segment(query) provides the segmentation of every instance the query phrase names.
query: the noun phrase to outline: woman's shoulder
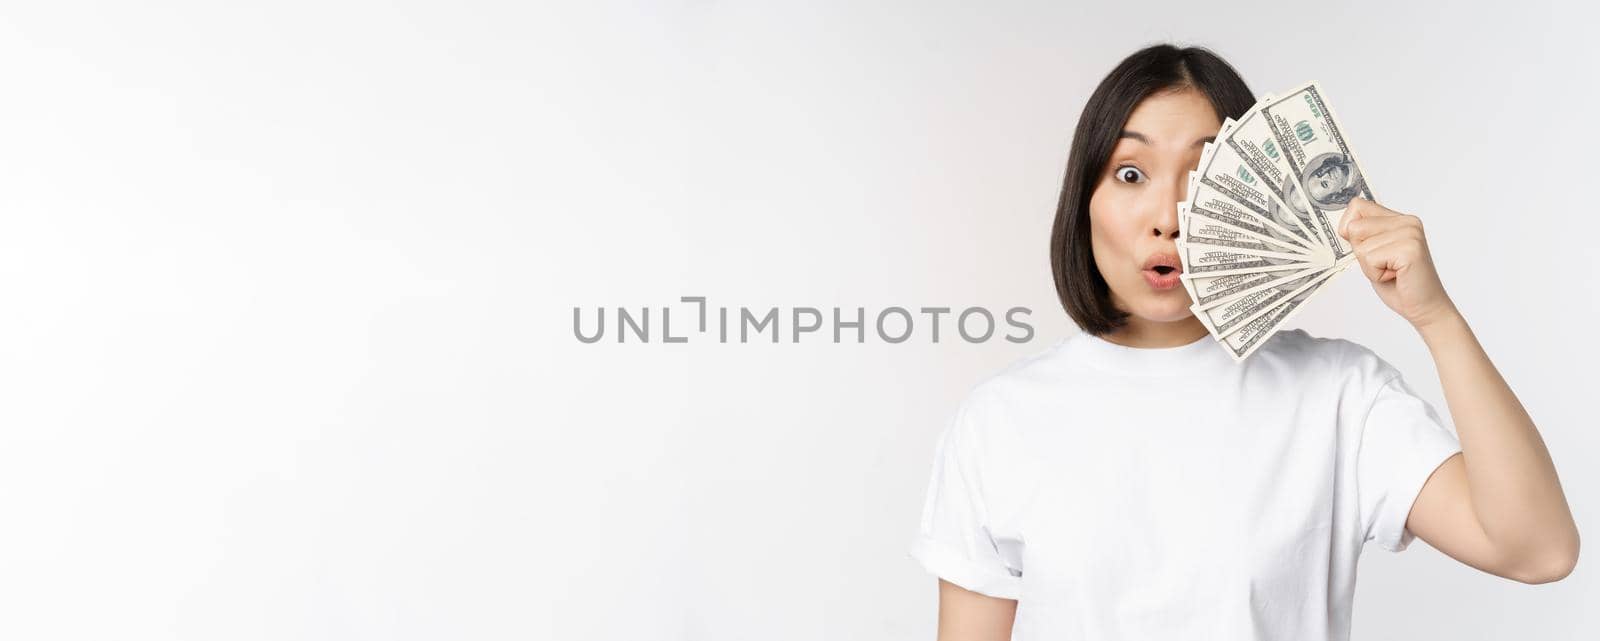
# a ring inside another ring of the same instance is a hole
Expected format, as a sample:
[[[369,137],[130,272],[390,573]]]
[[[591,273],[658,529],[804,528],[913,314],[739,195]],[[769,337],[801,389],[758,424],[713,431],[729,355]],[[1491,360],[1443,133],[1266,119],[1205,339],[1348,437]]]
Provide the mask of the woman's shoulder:
[[[957,416],[974,425],[982,425],[992,422],[995,417],[1010,414],[1017,409],[1031,406],[1045,390],[1062,390],[1061,353],[1069,341],[1064,339],[1026,353],[1007,362],[999,368],[980,375],[966,387],[955,409]]]
[[[1317,336],[1303,329],[1295,328],[1278,332],[1262,350],[1267,358],[1287,361],[1298,367],[1335,372],[1345,377],[1368,378],[1381,378],[1398,373],[1393,367],[1370,348],[1358,342],[1345,338]]]
[[[1066,363],[1065,354],[1073,339],[1069,337],[1057,340],[1046,347],[1035,350],[1014,359],[979,379],[972,389],[972,396],[987,397],[1003,396],[1010,391],[1042,383],[1050,384],[1067,372],[1062,366]]]

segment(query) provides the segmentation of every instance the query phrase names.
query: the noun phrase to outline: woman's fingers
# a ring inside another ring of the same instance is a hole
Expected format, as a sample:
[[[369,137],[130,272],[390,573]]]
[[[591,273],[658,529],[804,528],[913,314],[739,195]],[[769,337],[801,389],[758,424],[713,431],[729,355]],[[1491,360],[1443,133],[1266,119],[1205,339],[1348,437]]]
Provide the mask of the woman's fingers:
[[[1365,217],[1349,221],[1345,225],[1345,238],[1353,244],[1362,242],[1370,237],[1407,226],[1411,224],[1405,216]]]
[[[1363,272],[1371,281],[1380,283],[1390,280],[1396,275],[1391,254],[1386,246],[1390,240],[1383,237],[1375,237],[1355,248],[1358,262],[1362,265]]]
[[[1342,218],[1339,233],[1350,243],[1364,274],[1375,283],[1389,282],[1397,278],[1401,269],[1415,259],[1425,242],[1421,221],[1417,217],[1392,211],[1374,202],[1357,197],[1352,199]]]
[[[1414,259],[1421,246],[1422,239],[1419,231],[1407,225],[1368,237],[1354,247],[1358,262],[1362,265],[1363,273],[1375,282],[1386,282],[1397,277],[1399,272]]]
[[[1417,217],[1395,212],[1373,202],[1358,197],[1352,200],[1341,222],[1340,234],[1350,242],[1365,275],[1375,282],[1385,282],[1396,278],[1400,267],[1423,241],[1422,224]]]
[[[1343,236],[1353,244],[1357,244],[1371,237],[1398,229],[1415,228],[1421,229],[1421,221],[1414,216],[1399,214],[1392,212],[1384,215],[1376,215],[1368,214],[1352,220],[1347,220],[1343,222],[1344,231]]]

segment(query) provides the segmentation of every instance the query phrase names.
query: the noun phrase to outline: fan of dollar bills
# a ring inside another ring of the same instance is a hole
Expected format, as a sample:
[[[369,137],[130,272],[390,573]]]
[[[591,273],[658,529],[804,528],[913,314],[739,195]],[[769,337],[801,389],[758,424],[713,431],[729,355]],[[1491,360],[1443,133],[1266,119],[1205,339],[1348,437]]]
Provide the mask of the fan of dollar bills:
[[[1373,198],[1348,139],[1319,84],[1310,82],[1277,96],[1266,95],[1238,120],[1226,119],[1213,142],[1206,145],[1196,170],[1190,173],[1187,199],[1178,204],[1180,235],[1177,246],[1182,268],[1181,279],[1194,302],[1191,309],[1237,362],[1247,358],[1336,276],[1356,260],[1349,244],[1335,232],[1351,197]]]

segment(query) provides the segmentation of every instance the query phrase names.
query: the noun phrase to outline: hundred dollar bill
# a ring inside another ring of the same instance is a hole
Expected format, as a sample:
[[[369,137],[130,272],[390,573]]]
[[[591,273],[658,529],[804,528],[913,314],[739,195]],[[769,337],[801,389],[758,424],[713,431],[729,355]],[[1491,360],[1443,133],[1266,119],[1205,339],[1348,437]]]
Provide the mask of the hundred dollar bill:
[[[1205,205],[1196,206],[1186,200],[1179,203],[1178,217],[1181,237],[1246,238],[1253,242],[1276,248],[1275,251],[1313,256],[1318,252],[1296,244],[1288,239],[1275,236],[1273,231],[1256,221],[1254,217],[1232,203],[1212,203],[1211,207],[1223,207],[1219,212]]]
[[[1181,263],[1185,274],[1214,276],[1221,275],[1272,271],[1301,270],[1314,266],[1303,257],[1295,258],[1280,258],[1265,256],[1255,256],[1198,245],[1192,245],[1180,237],[1176,244]]]
[[[1219,194],[1203,198],[1199,192],[1199,177],[1191,172],[1191,189],[1188,193],[1187,208],[1188,215],[1203,217],[1215,223],[1225,224],[1251,233],[1260,238],[1267,239],[1287,247],[1299,248],[1303,251],[1309,252],[1313,249],[1301,245],[1294,235],[1266,222],[1235,201]]]
[[[1200,178],[1200,184],[1215,191],[1240,205],[1272,228],[1288,232],[1294,243],[1319,252],[1326,252],[1325,243],[1313,233],[1313,228],[1278,200],[1272,193],[1270,184],[1260,178],[1236,151],[1224,144],[1208,144],[1203,152],[1196,171]]]
[[[1225,144],[1226,137],[1240,123],[1230,118],[1225,118],[1214,141],[1203,148],[1202,157],[1197,166],[1198,172],[1217,171],[1215,179],[1219,185],[1225,184],[1227,172],[1231,172],[1240,179],[1238,189],[1246,188],[1259,192],[1265,200],[1268,219],[1278,224],[1285,229],[1293,230],[1309,241],[1313,248],[1323,252],[1327,249],[1314,232],[1312,225],[1288,212],[1282,201],[1273,191],[1272,187],[1255,175],[1253,168]],[[1270,93],[1257,101],[1241,118],[1246,118],[1258,113],[1260,108],[1274,99]]]
[[[1277,215],[1295,219],[1301,228],[1310,230],[1317,238],[1320,246],[1331,249],[1331,245],[1322,235],[1309,203],[1305,198],[1293,171],[1262,110],[1265,104],[1273,101],[1269,98],[1241,117],[1233,128],[1219,134],[1219,145],[1229,148],[1235,156],[1245,163],[1262,182],[1281,208]]]
[[[1348,140],[1318,84],[1313,80],[1262,106],[1261,113],[1281,149],[1281,154],[1288,166],[1290,178],[1297,183],[1306,201],[1310,204],[1317,231],[1333,250],[1336,260],[1345,261],[1352,248],[1336,231],[1351,197],[1373,198],[1364,174]]]
[[[1195,306],[1206,307],[1211,303],[1266,283],[1294,276],[1295,272],[1274,271],[1224,275],[1220,276],[1197,276],[1187,273],[1180,274],[1180,280],[1190,296]]]
[[[1211,307],[1201,308],[1192,304],[1190,309],[1202,322],[1214,337],[1220,339],[1269,310],[1281,302],[1292,298],[1308,288],[1328,272],[1321,269],[1309,269],[1300,273],[1296,278],[1218,303]]]
[[[1282,327],[1303,307],[1305,303],[1343,270],[1325,270],[1311,286],[1288,300],[1281,302],[1266,312],[1247,322],[1236,331],[1218,339],[1237,363],[1241,362],[1248,357]]]
[[[1312,266],[1298,271],[1269,272],[1274,278],[1239,289],[1222,296],[1215,296],[1206,302],[1195,302],[1190,309],[1210,309],[1231,303],[1238,299],[1249,297],[1268,290],[1281,289],[1286,285],[1291,285],[1296,281],[1303,285],[1305,276],[1323,273],[1326,268]]]
[[[1313,251],[1322,248],[1322,241],[1315,240],[1315,236],[1293,224],[1286,225],[1274,218],[1280,216],[1265,193],[1250,188],[1251,182],[1259,182],[1245,165],[1233,165],[1229,173],[1219,174],[1223,166],[1208,162],[1203,151],[1199,167],[1189,174],[1189,208],[1225,214],[1238,222],[1248,222],[1248,229],[1260,229],[1269,238]],[[1208,149],[1219,149],[1215,145],[1207,144]]]
[[[1190,295],[1194,307],[1201,308],[1211,307],[1218,303],[1261,288],[1265,286],[1270,286],[1301,276],[1304,270],[1298,271],[1278,271],[1231,274],[1219,276],[1203,275],[1197,276],[1186,273],[1180,275],[1180,281]]]
[[[1179,203],[1180,237],[1185,238],[1190,245],[1203,246],[1253,255],[1283,258],[1309,259],[1309,251],[1296,247],[1285,247],[1258,237],[1246,231],[1201,217],[1189,216],[1186,203]]]

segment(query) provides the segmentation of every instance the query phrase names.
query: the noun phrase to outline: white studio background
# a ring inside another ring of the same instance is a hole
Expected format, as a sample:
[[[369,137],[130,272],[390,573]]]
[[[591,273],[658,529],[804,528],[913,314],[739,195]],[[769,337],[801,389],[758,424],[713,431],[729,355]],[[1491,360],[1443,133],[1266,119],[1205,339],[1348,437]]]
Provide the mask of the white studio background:
[[[1585,535],[1599,537],[1594,365],[1599,359],[1593,174],[1597,137],[1593,13],[1534,0],[1475,9],[1435,4],[1191,3],[661,2],[630,5],[339,1],[261,3],[33,3],[0,9],[0,399],[0,637],[11,639],[630,639],[699,640],[932,639],[936,584],[908,556],[938,429],[973,383],[1074,331],[1054,299],[1045,246],[1071,130],[1092,86],[1123,56],[1157,40],[1210,46],[1236,65],[1259,94],[1315,78],[1326,84],[1385,204],[1424,217],[1445,284],[1542,429]],[[1600,634],[1593,552],[1566,581],[1527,587],[1461,566],[1420,542],[1400,556],[1368,550],[1356,603],[1355,639],[1591,639]],[[952,339],[832,344],[821,332],[796,343],[579,343],[572,309],[673,307],[688,328],[683,295],[734,308],[1030,307],[1037,335],[1025,345]],[[1295,320],[1316,335],[1350,337],[1390,359],[1436,407],[1445,408],[1426,348],[1351,269]]]

